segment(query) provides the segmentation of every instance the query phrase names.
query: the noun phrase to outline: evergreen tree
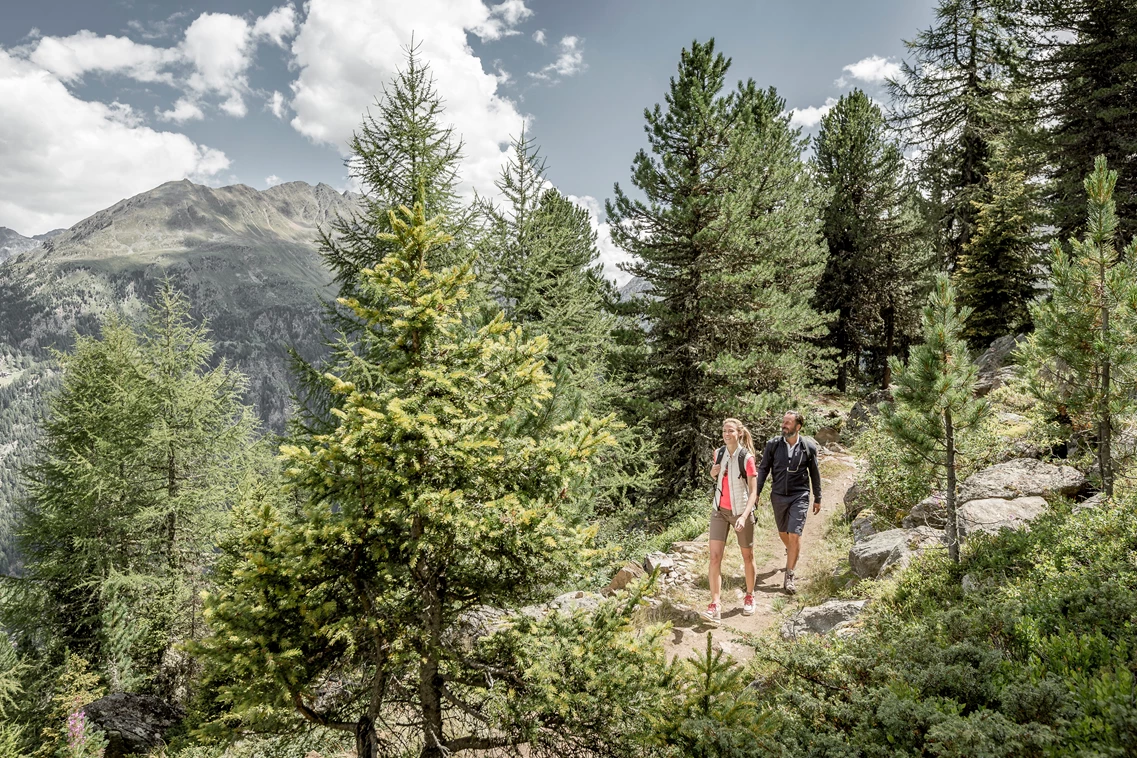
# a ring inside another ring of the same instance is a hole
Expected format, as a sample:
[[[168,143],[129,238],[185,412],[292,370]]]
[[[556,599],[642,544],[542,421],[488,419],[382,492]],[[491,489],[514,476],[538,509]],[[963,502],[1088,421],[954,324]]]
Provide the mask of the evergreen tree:
[[[974,397],[978,370],[971,361],[961,333],[969,313],[966,308],[957,308],[955,290],[946,274],[939,274],[921,319],[925,343],[912,348],[907,367],[897,358],[892,358],[892,369],[896,384],[894,404],[886,405],[884,416],[887,430],[904,446],[908,457],[930,463],[945,475],[946,533],[950,557],[954,561],[959,562],[959,537],[956,508],[957,482],[956,478],[957,456],[963,436],[977,425],[986,412],[985,400]]]
[[[1035,295],[1042,255],[1037,251],[1037,231],[1039,224],[1038,190],[1031,180],[1034,173],[1020,147],[1000,140],[993,142],[987,179],[987,199],[975,202],[976,228],[974,236],[965,244],[955,278],[959,288],[960,303],[972,310],[963,333],[973,349],[983,349],[998,337],[1026,330],[1030,323],[1029,306]]]
[[[1070,252],[1054,242],[1050,298],[1032,307],[1035,329],[1022,351],[1033,378],[1033,385],[1038,396],[1059,410],[1064,406],[1078,428],[1091,430],[1103,490],[1112,497],[1116,475],[1114,445],[1115,421],[1137,408],[1131,389],[1137,376],[1137,350],[1134,346],[1134,335],[1137,331],[1137,272],[1134,268],[1137,239],[1120,252],[1115,245],[1119,224],[1113,199],[1118,173],[1107,168],[1107,159],[1100,155],[1083,183],[1089,199],[1087,227],[1082,241],[1070,239]]]
[[[644,193],[645,200],[632,199],[617,186],[607,207],[615,242],[637,259],[626,270],[648,282],[650,295],[633,300],[646,333],[644,370],[638,390],[659,437],[666,492],[702,481],[704,465],[714,443],[712,429],[724,413],[765,420],[784,399],[817,378],[817,355],[804,341],[821,335],[824,320],[809,307],[824,260],[815,207],[819,198],[799,155],[803,145],[799,132],[790,128],[781,98],[748,82],[732,95],[722,91],[730,60],[715,52],[713,40],[682,51],[678,76],[672,78],[665,106],[644,110],[650,151],[640,150],[633,163],[632,183]]]
[[[943,252],[943,267],[952,271],[977,228],[975,202],[982,201],[991,141],[1006,127],[1008,114],[1001,108],[1021,65],[1015,42],[1016,0],[939,0],[933,25],[905,43],[914,59],[903,63],[901,74],[888,83],[894,102],[893,120],[912,146],[921,148],[921,181],[930,199],[928,223],[938,238],[937,248]]]
[[[616,293],[598,263],[599,254],[588,212],[548,185],[544,162],[535,146],[524,134],[513,143],[513,153],[496,184],[505,202],[500,206],[484,203],[490,231],[481,241],[479,261],[486,287],[502,307],[507,318],[531,335],[544,334],[549,342],[546,367],[554,381],[553,397],[531,431],[538,435],[567,420],[584,416],[603,417],[616,411],[625,387],[610,377],[612,343],[616,320],[608,306]],[[651,438],[640,419],[632,419],[630,424],[612,429],[618,443],[602,453],[591,487],[579,489],[582,515],[608,512],[626,506],[652,487],[654,474]]]
[[[282,449],[288,483],[297,503],[250,502],[218,568],[218,590],[207,600],[212,636],[200,648],[229,683],[222,692],[246,727],[299,719],[353,734],[360,757],[409,752],[430,756],[507,746],[515,740],[490,722],[496,698],[525,685],[525,669],[499,667],[471,648],[466,625],[477,608],[503,608],[534,599],[581,570],[589,555],[584,535],[565,524],[557,502],[586,475],[587,460],[611,439],[602,422],[562,424],[539,439],[517,434],[524,417],[542,412],[552,386],[543,366],[549,342],[543,337],[528,339],[500,315],[477,329],[470,325],[471,260],[437,270],[429,269],[433,246],[451,244],[438,219],[426,221],[421,203],[391,224],[400,250],[360,276],[361,299],[341,299],[371,336],[342,373],[326,375],[338,425],[327,433],[299,433]],[[546,716],[529,711],[529,727],[565,728],[572,711]]]
[[[1028,0],[1024,17],[1026,32],[1023,48],[1031,51],[1028,78],[1044,120],[1050,127],[1045,147],[1053,181],[1049,203],[1060,238],[1070,238],[1081,227],[1084,210],[1081,187],[1086,166],[1101,154],[1120,172],[1113,200],[1117,205],[1123,239],[1137,234],[1137,82],[1137,11],[1130,0]]]
[[[164,665],[163,656],[175,643],[198,636],[202,630],[198,598],[216,530],[244,476],[255,428],[251,413],[241,402],[245,378],[223,365],[209,368],[213,352],[206,327],[191,324],[188,303],[166,284],[139,331],[112,317],[103,324],[100,337],[78,337],[73,353],[61,356],[64,386],[54,398],[28,479],[28,498],[21,508],[18,543],[25,560],[23,576],[2,608],[4,620],[23,653],[52,665],[65,649],[85,658],[113,688],[152,688],[168,694],[185,685],[186,670]]]
[[[850,378],[858,379],[861,350],[874,350],[886,364],[889,357],[906,352],[908,339],[915,330],[918,313],[916,298],[927,262],[923,253],[917,222],[912,212],[911,189],[906,180],[902,152],[887,136],[883,114],[865,93],[857,89],[841,98],[823,118],[815,142],[815,163],[820,182],[831,191],[823,212],[823,232],[829,250],[826,269],[815,299],[818,311],[834,313],[827,341],[837,352],[836,389],[845,393]],[[884,371],[883,386],[887,388],[890,378]]]

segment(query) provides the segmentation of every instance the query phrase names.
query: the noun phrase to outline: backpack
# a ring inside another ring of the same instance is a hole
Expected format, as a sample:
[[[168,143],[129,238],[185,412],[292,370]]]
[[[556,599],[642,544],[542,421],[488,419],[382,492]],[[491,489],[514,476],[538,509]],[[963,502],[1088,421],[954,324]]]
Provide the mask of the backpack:
[[[749,452],[745,447],[740,445],[737,453],[739,473],[741,479],[748,479],[745,463]],[[723,446],[717,449],[715,465],[721,465],[727,448]]]

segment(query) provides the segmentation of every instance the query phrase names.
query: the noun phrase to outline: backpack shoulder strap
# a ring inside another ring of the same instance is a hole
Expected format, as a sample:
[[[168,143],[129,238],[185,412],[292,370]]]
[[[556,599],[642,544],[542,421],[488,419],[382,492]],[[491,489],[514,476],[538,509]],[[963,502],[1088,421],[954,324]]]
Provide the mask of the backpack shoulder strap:
[[[750,453],[745,447],[741,446],[740,447],[737,454],[737,459],[739,471],[739,478],[747,479],[748,477],[745,464],[746,460]]]
[[[725,452],[725,446],[720,446],[716,451],[716,458],[715,465],[721,465]]]

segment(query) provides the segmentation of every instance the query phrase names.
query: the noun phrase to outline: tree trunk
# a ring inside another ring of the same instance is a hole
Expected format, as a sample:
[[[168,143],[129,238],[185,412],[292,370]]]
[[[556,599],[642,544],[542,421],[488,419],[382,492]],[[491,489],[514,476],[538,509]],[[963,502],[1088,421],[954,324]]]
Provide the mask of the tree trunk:
[[[884,309],[883,316],[885,327],[885,352],[883,364],[882,380],[880,389],[887,390],[891,382],[891,372],[890,357],[894,354],[895,346],[895,323],[896,321],[895,310],[891,305]]]
[[[954,439],[954,431],[951,412],[948,408],[943,415],[945,435],[946,495],[947,516],[946,523],[946,535],[948,543],[949,556],[954,563],[960,563],[959,534],[956,501],[956,493],[957,485],[955,465],[956,453]]]
[[[378,758],[378,743],[374,727],[374,720],[366,714],[361,716],[356,724],[355,731],[356,754],[358,758]]]
[[[1111,364],[1109,350],[1110,337],[1109,328],[1109,306],[1105,292],[1107,287],[1105,261],[1104,255],[1100,255],[1100,285],[1102,294],[1101,315],[1101,326],[1102,342],[1105,352],[1102,368],[1101,394],[1099,400],[1098,458],[1102,481],[1102,488],[1108,498],[1113,496],[1113,476],[1111,456],[1111,440],[1112,432],[1111,415],[1109,407],[1111,384]]]

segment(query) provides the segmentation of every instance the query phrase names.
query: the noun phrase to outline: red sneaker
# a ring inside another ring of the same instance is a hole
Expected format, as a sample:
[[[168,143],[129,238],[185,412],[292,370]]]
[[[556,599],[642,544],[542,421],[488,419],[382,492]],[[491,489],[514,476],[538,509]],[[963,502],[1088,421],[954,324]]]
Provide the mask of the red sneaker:
[[[710,603],[705,611],[702,615],[711,622],[716,624],[721,623],[721,609],[719,605],[715,603]]]
[[[742,614],[745,616],[751,616],[754,612],[754,600],[752,594],[747,594],[744,599]]]

